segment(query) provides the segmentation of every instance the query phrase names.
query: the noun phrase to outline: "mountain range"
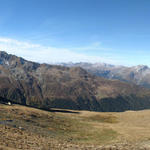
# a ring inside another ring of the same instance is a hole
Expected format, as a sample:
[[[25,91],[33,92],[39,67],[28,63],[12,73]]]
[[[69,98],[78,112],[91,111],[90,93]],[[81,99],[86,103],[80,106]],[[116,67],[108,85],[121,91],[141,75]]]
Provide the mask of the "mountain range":
[[[94,75],[106,78],[107,79],[115,79],[130,83],[131,83],[142,86],[148,88],[150,88],[150,68],[148,66],[144,65],[140,65],[131,67],[121,66],[112,65],[104,63],[94,63],[96,64],[88,63],[63,63],[59,65],[62,65],[68,67],[81,67],[90,73],[92,73]]]
[[[0,55],[0,102],[4,103],[10,101],[14,103],[18,103],[23,105],[27,105],[48,110],[51,108],[60,108],[80,110],[105,111],[114,111],[137,110],[146,109],[150,108],[150,89],[139,86],[132,83],[129,83],[117,80],[111,80],[114,78],[107,79],[103,78],[106,76],[99,77],[98,72],[91,71],[93,67],[86,68],[80,65],[67,66],[57,65],[41,64],[29,61],[17,56],[9,54],[1,50]],[[144,72],[142,70],[147,70],[147,68],[142,67],[140,72]],[[110,64],[109,68],[114,68]]]

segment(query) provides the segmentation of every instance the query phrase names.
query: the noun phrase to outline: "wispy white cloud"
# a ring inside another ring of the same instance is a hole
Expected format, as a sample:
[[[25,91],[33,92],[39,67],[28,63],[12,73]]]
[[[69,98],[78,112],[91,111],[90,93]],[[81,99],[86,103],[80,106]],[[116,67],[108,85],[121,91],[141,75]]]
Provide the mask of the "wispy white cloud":
[[[82,50],[80,51],[84,50],[83,51],[93,50],[91,51],[98,50],[111,50],[111,48],[105,48],[103,47],[101,42],[96,42],[92,43],[86,46],[79,47],[71,48],[74,50]]]
[[[111,56],[106,58],[98,56],[91,56],[85,53],[79,53],[67,48],[59,48],[47,46],[44,46],[39,44],[35,44],[27,42],[17,40],[8,38],[5,38],[1,37],[0,40],[0,50],[5,51],[12,54],[22,57],[28,60],[34,61],[42,63],[47,63],[66,62],[104,62],[116,64],[118,62],[111,57]],[[96,47],[98,47],[102,44],[98,43],[95,43],[91,46],[84,47],[87,48],[92,48],[92,46]]]

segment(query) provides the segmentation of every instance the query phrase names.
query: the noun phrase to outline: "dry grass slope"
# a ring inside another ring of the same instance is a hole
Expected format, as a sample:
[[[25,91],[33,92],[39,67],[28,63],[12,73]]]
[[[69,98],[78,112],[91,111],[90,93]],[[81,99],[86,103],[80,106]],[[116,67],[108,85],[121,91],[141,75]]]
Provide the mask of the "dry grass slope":
[[[140,149],[148,149],[150,145],[150,110],[140,111],[131,111],[120,113],[104,113],[96,112],[82,111],[62,110],[54,109],[50,112],[32,108],[18,105],[14,105],[10,106],[0,104],[0,134],[1,132],[0,141],[0,150],[14,150],[18,149],[35,150],[59,150],[63,149],[67,150],[73,150],[77,149],[81,150],[88,150],[95,149],[104,150],[109,150],[113,148],[114,150],[133,149],[137,150]]]

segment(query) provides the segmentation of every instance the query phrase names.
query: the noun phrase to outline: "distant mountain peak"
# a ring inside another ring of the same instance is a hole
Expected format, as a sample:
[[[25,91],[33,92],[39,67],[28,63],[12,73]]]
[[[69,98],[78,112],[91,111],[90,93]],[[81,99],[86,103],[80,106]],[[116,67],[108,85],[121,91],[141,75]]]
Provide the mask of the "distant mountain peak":
[[[139,65],[132,68],[136,68],[134,69],[138,72],[142,72],[150,68],[146,65]]]
[[[65,66],[70,67],[77,66],[75,67],[79,66],[91,73],[97,76],[103,77],[109,79],[117,79],[119,80],[128,82],[143,86],[148,87],[150,88],[150,68],[146,65],[139,65],[131,67],[120,66],[112,65],[105,63],[76,63],[72,64],[65,64]]]

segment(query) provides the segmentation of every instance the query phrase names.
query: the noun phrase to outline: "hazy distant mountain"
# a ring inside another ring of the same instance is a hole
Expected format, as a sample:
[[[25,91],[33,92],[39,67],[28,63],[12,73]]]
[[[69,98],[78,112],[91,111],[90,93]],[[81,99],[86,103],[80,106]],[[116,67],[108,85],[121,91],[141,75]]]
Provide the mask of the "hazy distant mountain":
[[[150,88],[150,68],[148,66],[142,65],[135,66],[131,67],[119,66],[111,65],[103,63],[97,63],[93,64],[87,63],[74,63],[76,64],[70,63],[66,64],[64,63],[60,64],[69,67],[74,67],[72,66],[80,67],[84,68],[84,69],[93,74],[97,76],[103,77],[109,79],[117,79],[122,81],[126,81],[127,82],[132,83],[146,87]]]
[[[53,65],[44,64],[40,64],[28,61],[16,56],[8,54],[4,52],[0,52],[0,101],[11,101],[19,103],[36,107],[48,109],[52,107],[84,110],[107,111],[122,111],[131,109],[136,110],[150,108],[150,90],[148,89],[142,88],[133,84],[130,84],[119,81],[108,80],[101,77],[96,77],[89,73],[85,70],[80,67],[68,67]],[[110,68],[114,67],[110,65],[101,65]],[[99,67],[99,65],[95,64],[95,68]],[[84,65],[88,67],[87,63],[82,65]]]

